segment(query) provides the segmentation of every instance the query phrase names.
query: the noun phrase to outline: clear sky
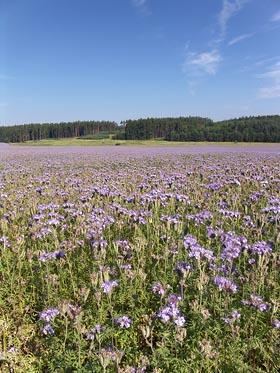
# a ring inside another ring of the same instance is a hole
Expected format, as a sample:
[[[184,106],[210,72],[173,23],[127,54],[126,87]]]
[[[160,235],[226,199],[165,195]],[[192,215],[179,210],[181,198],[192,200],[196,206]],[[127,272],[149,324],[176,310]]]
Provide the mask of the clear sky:
[[[280,0],[0,0],[0,125],[39,122],[52,122],[82,120],[114,120],[119,121],[135,118],[197,115],[219,120],[249,115],[280,114]]]

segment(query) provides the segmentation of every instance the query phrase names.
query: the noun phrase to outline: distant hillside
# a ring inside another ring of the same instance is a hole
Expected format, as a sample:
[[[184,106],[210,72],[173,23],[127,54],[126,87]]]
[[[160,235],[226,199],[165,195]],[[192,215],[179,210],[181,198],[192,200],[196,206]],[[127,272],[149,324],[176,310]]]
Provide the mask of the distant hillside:
[[[133,120],[129,120],[125,122],[125,139],[142,139],[163,138],[168,141],[226,141],[232,142],[236,141],[243,142],[280,142],[280,115],[273,116],[266,116],[246,117],[218,122],[213,122],[210,118],[192,117],[166,118],[152,118]]]
[[[134,120],[128,120],[123,122],[123,126],[118,126],[116,122],[108,121],[81,121],[56,123],[30,124],[0,127],[0,142],[22,142],[36,140],[78,137],[88,139],[98,139],[107,138],[112,136],[116,139],[129,140],[145,140],[161,138],[167,141],[198,141],[227,142],[280,142],[280,115],[274,115],[272,116],[254,116],[215,122],[209,118],[195,117],[161,118],[150,118]]]

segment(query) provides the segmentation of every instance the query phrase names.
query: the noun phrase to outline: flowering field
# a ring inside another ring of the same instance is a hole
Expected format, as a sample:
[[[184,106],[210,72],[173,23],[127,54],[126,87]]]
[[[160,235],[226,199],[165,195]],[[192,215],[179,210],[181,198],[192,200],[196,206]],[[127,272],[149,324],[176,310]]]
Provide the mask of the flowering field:
[[[57,153],[23,151],[18,149],[14,154],[1,153],[0,174],[0,372],[127,372],[278,372],[280,365],[280,246],[279,216],[280,212],[280,153],[236,152],[189,154],[177,149],[164,154],[160,149],[141,152],[118,151],[73,152],[65,150]]]

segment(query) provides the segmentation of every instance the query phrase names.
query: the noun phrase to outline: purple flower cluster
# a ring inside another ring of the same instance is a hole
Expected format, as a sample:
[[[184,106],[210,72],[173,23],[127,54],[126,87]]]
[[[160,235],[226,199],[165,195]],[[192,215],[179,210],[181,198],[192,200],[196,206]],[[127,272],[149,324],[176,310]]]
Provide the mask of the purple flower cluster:
[[[44,262],[45,262],[52,259],[59,259],[65,257],[65,253],[63,251],[59,250],[56,250],[52,252],[43,252],[43,254],[39,257],[39,261]]]
[[[44,321],[46,322],[46,324],[43,329],[42,332],[44,335],[52,335],[54,334],[54,330],[51,324],[50,325],[50,321],[56,317],[58,314],[59,316],[59,310],[56,308],[51,308],[43,311],[39,314],[39,318]]]
[[[49,335],[47,334],[52,335],[54,334],[54,330],[52,326],[50,325],[52,324],[47,323],[49,324],[46,324],[42,331],[42,333],[45,335]]]
[[[241,253],[243,249],[249,248],[249,246],[246,238],[242,236],[238,236],[233,232],[228,232],[221,235],[220,240],[223,245],[222,253],[221,254],[221,260],[230,262],[234,259],[238,257]]]
[[[101,326],[98,324],[96,325],[94,326],[96,327],[91,328],[90,333],[87,334],[87,339],[92,340],[96,337],[97,334],[101,334],[104,330],[105,332],[106,327],[105,326]]]
[[[253,306],[254,307],[258,309],[259,311],[263,312],[268,308],[268,304],[264,302],[262,298],[254,294],[251,294],[250,297],[250,301],[244,300],[242,301],[243,305]]]
[[[175,294],[173,294],[168,297],[168,306],[163,308],[158,312],[157,316],[165,323],[169,321],[173,321],[177,326],[182,327],[185,323],[185,319],[181,314],[180,310],[177,306],[178,302],[182,299],[181,297]]]
[[[273,326],[279,329],[280,327],[280,321],[278,319],[274,319],[272,323]]]
[[[252,254],[261,255],[267,254],[272,251],[272,250],[271,246],[264,241],[260,241],[258,242],[257,242],[250,247],[250,251]]]
[[[237,291],[237,285],[235,284],[229,279],[225,277],[221,276],[218,276],[214,278],[214,282],[217,286],[219,290],[220,291],[231,292],[236,293]]]
[[[106,293],[112,292],[111,291],[113,287],[117,287],[118,286],[118,282],[114,280],[108,280],[101,284],[102,289],[103,287],[103,292]]]
[[[192,271],[193,267],[188,263],[184,261],[183,261],[176,263],[176,264],[174,269],[179,272],[179,273],[184,275],[187,272]]]
[[[5,247],[10,247],[11,245],[10,240],[9,242],[8,237],[4,236],[3,235],[0,239],[0,243],[3,243]]]
[[[209,220],[213,218],[213,216],[212,212],[206,210],[196,214],[189,214],[185,216],[186,220],[194,220],[196,226],[203,224],[206,220]]]
[[[43,311],[39,314],[39,318],[47,322],[50,322],[50,320],[55,318],[58,314],[59,316],[59,310],[56,308],[51,308]]]
[[[119,324],[121,328],[129,328],[131,325],[132,321],[131,319],[124,315],[125,316],[120,317],[115,319],[115,323]]]
[[[187,250],[188,248],[188,254],[189,258],[193,257],[198,260],[198,259],[202,259],[204,258],[210,261],[215,259],[213,251],[208,249],[203,248],[197,241],[196,238],[191,235],[186,235],[188,236],[185,236],[183,241],[183,245]]]
[[[222,319],[225,323],[229,324],[233,324],[237,319],[240,319],[241,315],[237,310],[235,310],[230,313],[230,315],[226,318],[222,317]]]
[[[230,219],[234,219],[238,218],[241,214],[241,213],[237,211],[233,211],[224,209],[219,209],[218,212],[226,218]]]
[[[159,282],[152,284],[152,290],[154,293],[158,293],[158,295],[163,296],[165,294],[166,290],[170,289],[170,285],[163,286],[160,282]]]

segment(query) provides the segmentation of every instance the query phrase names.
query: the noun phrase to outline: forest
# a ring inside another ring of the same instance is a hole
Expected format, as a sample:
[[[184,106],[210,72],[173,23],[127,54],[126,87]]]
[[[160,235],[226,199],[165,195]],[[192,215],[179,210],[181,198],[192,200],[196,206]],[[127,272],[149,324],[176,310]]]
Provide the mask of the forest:
[[[7,126],[0,126],[0,142],[9,142],[13,143],[46,139],[71,138],[101,138],[103,133],[107,137],[111,133],[114,139],[140,140],[161,139],[168,141],[200,141],[223,142],[280,142],[280,115],[272,115],[268,116],[255,116],[245,117],[215,122],[211,118],[193,117],[195,116],[172,118],[150,118],[124,121],[119,125],[113,121],[81,121],[56,123],[30,124]]]
[[[0,142],[9,142],[13,143],[29,141],[37,141],[45,139],[71,138],[78,137],[85,137],[91,135],[98,134],[102,132],[114,132],[119,129],[117,123],[110,121],[77,121],[73,122],[49,123],[41,124],[37,123],[9,126],[0,126]]]
[[[217,122],[215,122],[208,118],[194,117],[164,118],[153,118],[134,120],[128,120],[125,124],[125,135],[127,139],[143,139],[162,138],[168,141],[202,141],[225,142],[280,142],[280,115],[274,115],[272,116],[259,116],[245,117]]]

